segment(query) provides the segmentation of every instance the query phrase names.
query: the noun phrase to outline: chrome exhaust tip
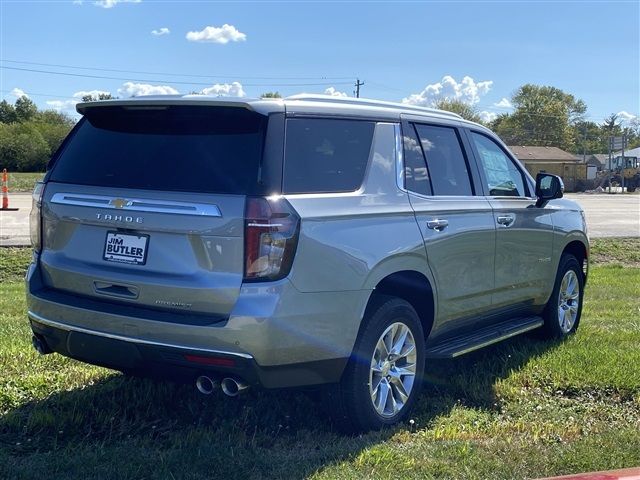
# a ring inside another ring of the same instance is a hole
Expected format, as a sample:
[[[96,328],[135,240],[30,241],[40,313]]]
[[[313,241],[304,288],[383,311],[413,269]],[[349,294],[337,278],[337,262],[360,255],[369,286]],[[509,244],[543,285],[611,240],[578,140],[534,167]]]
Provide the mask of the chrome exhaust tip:
[[[205,395],[209,395],[213,393],[217,386],[216,382],[211,378],[203,375],[204,376],[199,376],[196,380],[196,387],[199,392]]]
[[[230,397],[235,397],[247,390],[249,387],[249,385],[241,381],[234,378],[227,377],[222,380],[221,385],[222,390],[224,394]]]

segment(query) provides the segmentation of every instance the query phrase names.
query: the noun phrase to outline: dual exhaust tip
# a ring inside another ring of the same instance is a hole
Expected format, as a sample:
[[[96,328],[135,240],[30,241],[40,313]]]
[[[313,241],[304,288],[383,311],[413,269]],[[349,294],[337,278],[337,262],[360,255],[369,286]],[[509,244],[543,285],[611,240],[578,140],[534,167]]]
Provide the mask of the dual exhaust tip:
[[[244,392],[249,388],[249,385],[238,379],[230,377],[223,378],[219,384],[217,381],[210,377],[202,375],[196,379],[196,387],[200,393],[207,395],[211,394],[219,387],[221,388],[224,394],[230,397],[235,397]]]

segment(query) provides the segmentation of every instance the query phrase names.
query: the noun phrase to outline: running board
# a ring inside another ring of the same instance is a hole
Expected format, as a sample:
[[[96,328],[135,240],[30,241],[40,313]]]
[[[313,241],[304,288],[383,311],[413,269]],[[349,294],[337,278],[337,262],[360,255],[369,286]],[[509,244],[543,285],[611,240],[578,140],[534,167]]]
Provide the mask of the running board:
[[[453,358],[501,341],[540,327],[544,324],[544,320],[538,316],[531,316],[503,322],[486,327],[471,333],[450,338],[441,341],[427,347],[426,354],[426,358]]]

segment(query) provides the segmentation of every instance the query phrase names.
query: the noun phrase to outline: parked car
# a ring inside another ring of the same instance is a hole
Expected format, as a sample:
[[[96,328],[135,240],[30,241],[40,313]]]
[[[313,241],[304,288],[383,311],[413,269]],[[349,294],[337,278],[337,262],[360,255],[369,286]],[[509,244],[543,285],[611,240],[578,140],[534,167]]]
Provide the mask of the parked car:
[[[220,388],[231,397],[252,385],[269,388],[325,385],[331,412],[343,427],[358,431],[380,428],[406,419],[421,390],[427,358],[451,358],[537,328],[556,339],[568,336],[579,326],[589,253],[584,214],[576,203],[564,199],[561,179],[540,173],[536,183],[492,131],[448,112],[377,101],[304,95],[280,99],[245,100],[188,95],[137,98],[77,104],[82,118],[50,162],[44,181],[35,188],[31,225],[34,256],[26,277],[28,310],[35,348],[42,353],[56,352],[89,363],[138,374],[159,374],[190,380],[205,394]]]

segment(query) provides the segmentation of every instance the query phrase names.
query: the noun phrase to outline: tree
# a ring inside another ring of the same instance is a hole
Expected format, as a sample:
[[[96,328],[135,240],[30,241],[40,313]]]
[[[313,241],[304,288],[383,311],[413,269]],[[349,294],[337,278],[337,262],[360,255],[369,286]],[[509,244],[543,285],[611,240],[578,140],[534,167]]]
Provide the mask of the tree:
[[[75,123],[71,117],[51,110],[39,111],[34,103],[26,97],[23,96],[17,99],[14,106],[5,101],[0,102],[0,168],[21,171],[44,171],[52,153],[56,151]]]
[[[608,145],[609,137],[614,136],[619,137],[625,135],[627,138],[627,149],[631,149],[640,146],[640,121],[637,116],[628,121],[620,120],[620,116],[618,114],[612,113],[604,119],[600,126],[601,128],[601,134],[604,138],[605,144],[605,152]],[[623,127],[623,123],[627,124]]]
[[[275,91],[276,92],[266,92],[261,95],[260,98],[282,98],[281,94],[279,92]]]
[[[23,95],[18,98],[15,103],[15,110],[17,118],[17,121],[24,122],[29,120],[36,115],[37,111],[37,107],[33,101],[27,97]]]
[[[17,117],[14,106],[5,100],[0,101],[0,123],[12,123],[17,121]]]
[[[490,125],[508,144],[543,146],[555,146],[568,150],[575,150],[577,135],[574,126],[576,122],[581,121],[586,109],[586,104],[581,100],[555,87],[527,84],[520,87],[510,99],[515,109],[513,113],[501,115]]]
[[[50,148],[45,140],[33,124],[15,122],[11,124],[0,124],[0,165],[4,168],[20,171],[44,171],[50,155]]]
[[[588,154],[597,153],[606,153],[608,146],[608,135],[603,130],[601,126],[594,122],[588,121],[578,121],[573,126],[575,139],[576,139],[574,148],[572,152],[579,156],[584,153]]]
[[[443,98],[434,103],[434,108],[455,113],[467,120],[478,123],[482,123],[481,117],[475,107],[459,100]]]
[[[82,102],[88,102],[113,99],[116,97],[114,97],[109,93],[99,93],[97,96],[89,94],[90,95],[85,95],[81,98]]]

